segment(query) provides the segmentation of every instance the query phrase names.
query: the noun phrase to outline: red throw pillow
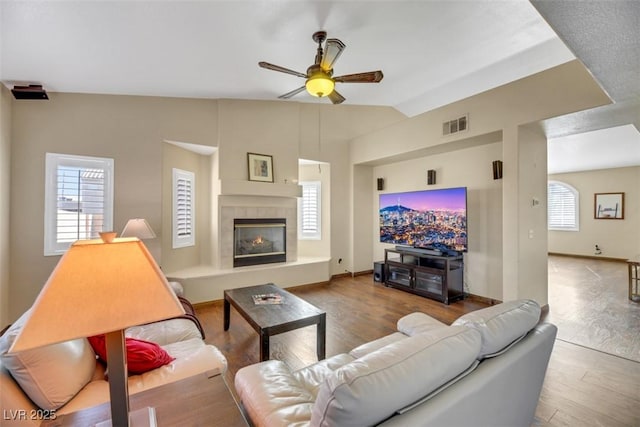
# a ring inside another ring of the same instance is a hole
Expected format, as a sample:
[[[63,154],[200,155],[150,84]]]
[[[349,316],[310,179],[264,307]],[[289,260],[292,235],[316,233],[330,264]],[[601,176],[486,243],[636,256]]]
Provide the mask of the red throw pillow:
[[[170,363],[175,359],[157,344],[152,342],[126,337],[127,365],[129,374],[140,374]],[[96,354],[107,364],[106,343],[104,334],[95,336],[87,337]]]

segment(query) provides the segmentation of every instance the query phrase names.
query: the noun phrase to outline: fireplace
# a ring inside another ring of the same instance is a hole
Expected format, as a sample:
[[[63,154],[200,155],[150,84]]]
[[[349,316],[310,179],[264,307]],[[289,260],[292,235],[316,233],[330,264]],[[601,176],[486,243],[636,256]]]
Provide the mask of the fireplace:
[[[286,218],[261,218],[259,219],[234,219],[234,249],[233,266],[236,267],[270,263],[286,262]]]

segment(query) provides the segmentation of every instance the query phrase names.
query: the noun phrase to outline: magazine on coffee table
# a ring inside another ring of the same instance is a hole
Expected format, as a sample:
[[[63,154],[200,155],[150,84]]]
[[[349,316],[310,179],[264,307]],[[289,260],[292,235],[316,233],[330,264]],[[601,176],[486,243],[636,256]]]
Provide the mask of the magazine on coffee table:
[[[258,294],[252,296],[253,300],[256,305],[265,305],[282,304],[284,300],[280,294],[274,293],[270,293],[266,294]]]

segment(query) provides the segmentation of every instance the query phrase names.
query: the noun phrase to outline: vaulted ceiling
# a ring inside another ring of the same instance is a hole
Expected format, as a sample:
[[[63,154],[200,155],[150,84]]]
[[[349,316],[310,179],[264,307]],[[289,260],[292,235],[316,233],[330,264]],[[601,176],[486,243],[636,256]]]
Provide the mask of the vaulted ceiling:
[[[389,106],[411,117],[574,59],[580,58],[617,103],[609,110],[549,120],[543,125],[551,138],[625,124],[624,113],[633,117],[638,110],[639,3],[634,1],[582,2],[552,0],[462,1],[306,1],[292,0],[270,1],[45,1],[7,0],[0,2],[0,80],[6,85],[40,83],[51,92],[66,92],[207,98],[273,99],[304,84],[303,78],[258,68],[258,61],[265,61],[304,73],[313,60],[317,46],[310,36],[320,28],[347,45],[334,68],[334,76],[381,69],[385,77],[379,84],[337,84],[346,104]],[[300,102],[318,102],[304,91],[291,99]],[[640,138],[637,142],[640,165]]]

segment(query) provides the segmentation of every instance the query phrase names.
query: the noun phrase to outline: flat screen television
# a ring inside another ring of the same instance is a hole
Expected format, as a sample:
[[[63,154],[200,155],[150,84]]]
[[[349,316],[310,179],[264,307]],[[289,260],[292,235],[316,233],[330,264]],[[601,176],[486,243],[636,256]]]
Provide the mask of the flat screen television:
[[[411,246],[417,248],[437,249],[443,251],[467,252],[467,191],[466,187],[440,189],[397,193],[380,194],[379,201],[380,242]]]

